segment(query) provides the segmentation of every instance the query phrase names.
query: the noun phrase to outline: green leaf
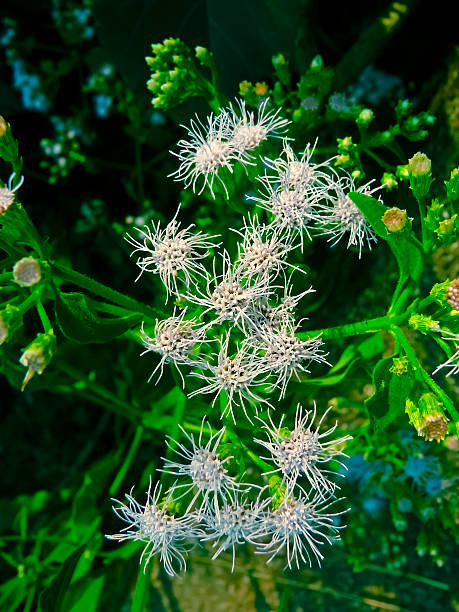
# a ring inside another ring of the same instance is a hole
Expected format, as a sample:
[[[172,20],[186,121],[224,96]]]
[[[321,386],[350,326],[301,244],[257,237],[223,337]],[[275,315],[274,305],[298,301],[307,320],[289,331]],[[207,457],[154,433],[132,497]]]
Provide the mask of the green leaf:
[[[104,585],[105,577],[103,574],[96,577],[91,575],[85,577],[71,585],[65,597],[65,610],[68,612],[97,612],[99,600]]]
[[[64,293],[59,291],[56,301],[55,310],[57,322],[63,334],[70,340],[79,344],[104,343],[121,335],[133,327],[139,324],[141,318],[138,314],[119,317],[103,317],[98,314],[93,306],[98,303],[81,293]]]
[[[386,241],[391,249],[397,261],[400,271],[400,284],[404,284],[408,279],[412,279],[416,283],[418,282],[423,270],[423,258],[422,247],[415,238],[414,233],[410,230],[397,233],[392,233],[387,230],[382,220],[383,215],[389,208],[373,197],[357,192],[350,192],[349,197],[364,215],[378,236]]]
[[[39,604],[41,612],[64,612],[63,602],[77,564],[85,548],[83,545],[77,549],[67,558],[58,574],[54,578],[51,583],[41,594]]]
[[[376,431],[382,431],[398,417],[404,414],[405,410],[406,400],[410,393],[415,381],[411,373],[400,375],[395,374],[389,371],[393,364],[393,357],[388,357],[380,360],[376,365],[373,372],[373,384],[375,388],[374,394],[365,402],[369,413],[372,425]]]

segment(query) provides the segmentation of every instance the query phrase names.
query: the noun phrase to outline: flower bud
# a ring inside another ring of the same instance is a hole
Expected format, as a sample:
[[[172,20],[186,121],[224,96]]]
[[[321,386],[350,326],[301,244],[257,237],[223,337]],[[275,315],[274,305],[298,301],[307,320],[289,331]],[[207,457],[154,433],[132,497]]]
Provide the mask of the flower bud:
[[[8,304],[0,313],[0,345],[4,343],[8,338],[11,338],[12,334],[20,327],[22,326],[22,318],[21,311],[15,305]]]
[[[400,209],[396,207],[387,210],[382,217],[382,220],[385,226],[388,231],[394,233],[402,231],[405,227],[407,222],[407,214],[405,210]]]
[[[410,177],[410,185],[414,195],[418,199],[425,196],[428,192],[433,181],[431,174],[431,160],[424,154],[419,152],[409,159],[408,166]]]
[[[14,192],[9,189],[8,187],[4,186],[0,186],[0,215],[4,215],[10,206],[14,201]]]
[[[448,308],[450,306],[449,301],[449,288],[453,281],[450,281],[449,279],[441,283],[436,283],[430,291],[430,295],[434,301],[438,303],[440,306]]]
[[[434,230],[441,241],[446,241],[450,238],[454,239],[456,232],[456,225],[457,213],[450,218],[445,219],[438,223],[438,227]]]
[[[13,277],[15,282],[22,287],[29,287],[39,282],[42,276],[41,269],[39,262],[32,257],[25,257],[18,261],[13,268]]]
[[[53,330],[48,333],[38,334],[34,341],[25,349],[19,361],[21,365],[27,368],[27,372],[24,378],[21,389],[23,391],[28,383],[36,373],[41,375],[51,360],[56,350],[56,341]]]
[[[452,280],[447,289],[447,294],[448,296],[447,301],[451,306],[454,311],[459,311],[459,278]]]
[[[390,368],[389,371],[397,376],[402,376],[408,372],[409,362],[408,358],[405,356],[403,357],[399,357],[393,358],[393,364]]]
[[[442,405],[433,393],[425,393],[419,400],[417,405],[408,399],[406,402],[406,411],[409,417],[411,423],[416,429],[419,436],[423,436],[428,441],[436,440],[438,442],[444,439],[448,431],[448,421],[445,415]]]
[[[448,199],[453,200],[459,199],[459,167],[452,170],[451,173],[450,180],[445,181],[446,190]]]
[[[359,114],[356,120],[357,124],[365,126],[370,124],[371,122],[374,118],[374,114],[372,110],[370,109],[363,109]]]
[[[212,65],[214,61],[212,52],[207,49],[207,48],[200,46],[196,46],[195,49],[195,55],[199,62],[203,65],[208,67]]]
[[[255,93],[260,96],[266,96],[268,93],[268,87],[266,83],[262,82],[257,82],[255,85]]]
[[[381,180],[381,183],[386,189],[391,190],[397,187],[398,183],[394,174],[386,172],[385,172]]]
[[[408,164],[404,165],[398,165],[396,171],[396,176],[402,180],[409,179],[410,175]]]
[[[7,124],[3,116],[0,116],[0,138],[2,138],[5,134],[7,130]]]
[[[439,331],[439,322],[432,319],[431,317],[419,314],[415,314],[410,317],[408,322],[409,326],[418,331],[425,333],[432,331]]]
[[[418,151],[413,157],[409,159],[408,167],[410,173],[412,177],[418,177],[428,175],[431,171],[431,162],[429,158],[424,154]]]
[[[323,60],[321,56],[320,55],[316,55],[311,62],[310,67],[311,70],[320,70],[323,66]]]

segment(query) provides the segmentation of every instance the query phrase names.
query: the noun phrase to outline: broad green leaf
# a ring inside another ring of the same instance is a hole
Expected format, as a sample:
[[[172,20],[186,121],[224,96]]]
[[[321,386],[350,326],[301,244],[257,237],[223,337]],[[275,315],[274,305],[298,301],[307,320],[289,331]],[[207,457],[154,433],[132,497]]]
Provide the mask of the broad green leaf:
[[[7,581],[0,585],[0,609],[10,612],[17,610],[27,595],[27,582],[25,579],[18,576]]]
[[[413,232],[409,230],[397,233],[392,233],[387,230],[381,218],[389,208],[373,197],[357,192],[350,192],[349,197],[364,215],[378,236],[386,241],[391,249],[398,263],[401,278],[400,283],[405,283],[409,278],[417,283],[421,275],[423,267],[423,255],[421,246],[416,240]]]
[[[138,314],[121,317],[101,317],[91,305],[95,302],[82,293],[65,293],[59,291],[55,304],[56,318],[62,333],[70,340],[79,344],[104,343],[121,335],[139,323],[142,318]]]
[[[104,585],[105,577],[106,576],[102,575],[95,577],[92,575],[88,575],[72,584],[66,594],[64,608],[68,612],[97,612],[100,597]]]
[[[375,388],[375,392],[366,402],[366,406],[368,410],[373,427],[378,431],[382,431],[392,422],[398,417],[404,414],[406,401],[411,391],[415,381],[409,373],[398,375],[391,372],[390,369],[393,364],[393,360],[391,356],[380,360],[376,365],[373,372],[373,384]]]
[[[74,571],[81,556],[84,551],[85,547],[81,546],[72,553],[67,559],[58,573],[47,588],[42,592],[39,600],[39,604],[41,612],[64,612],[65,609],[63,605],[65,596],[70,584]]]

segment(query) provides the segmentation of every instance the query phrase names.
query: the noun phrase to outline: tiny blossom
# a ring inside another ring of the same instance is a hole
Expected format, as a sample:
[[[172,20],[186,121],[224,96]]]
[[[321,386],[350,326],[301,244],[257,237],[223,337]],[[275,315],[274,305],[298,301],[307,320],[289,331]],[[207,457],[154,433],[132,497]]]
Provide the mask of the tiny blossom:
[[[307,196],[311,195],[315,196],[322,189],[327,189],[332,177],[325,170],[334,173],[334,169],[331,164],[335,157],[318,164],[314,164],[311,160],[317,143],[317,140],[312,147],[309,142],[299,158],[295,153],[286,140],[283,141],[283,150],[278,158],[274,159],[264,158],[264,164],[276,173],[273,175],[267,175],[266,179],[275,183],[282,181],[287,182],[290,188],[301,186]]]
[[[327,205],[321,206],[322,212],[317,219],[317,225],[321,234],[330,235],[329,239],[334,247],[344,236],[348,234],[348,242],[347,247],[354,246],[359,246],[359,259],[365,243],[371,250],[371,243],[377,241],[376,235],[363,214],[345,192],[357,192],[370,195],[381,187],[371,188],[370,186],[373,181],[357,188],[352,179],[346,177],[333,183],[333,193],[329,193]]]
[[[319,433],[320,427],[330,408],[324,414],[314,430],[313,425],[316,415],[316,404],[312,411],[304,411],[298,403],[295,419],[295,428],[290,432],[283,427],[284,414],[278,426],[275,426],[270,415],[270,424],[262,423],[268,435],[268,441],[260,440],[254,440],[264,446],[271,454],[271,459],[277,467],[276,471],[280,471],[284,479],[289,485],[294,486],[300,475],[304,474],[310,484],[320,495],[331,492],[335,489],[336,485],[327,478],[326,474],[333,473],[329,470],[324,470],[322,465],[331,461],[337,461],[341,466],[345,467],[343,463],[336,458],[340,456],[347,456],[337,447],[352,438],[349,436],[344,436],[335,440],[324,440],[334,432],[337,427],[338,423],[323,433]]]
[[[125,239],[131,246],[135,247],[131,255],[138,252],[143,253],[136,262],[141,271],[136,280],[141,276],[144,271],[159,275],[166,289],[167,298],[172,294],[179,295],[177,280],[181,280],[188,289],[191,282],[193,274],[204,275],[205,270],[199,260],[207,256],[207,250],[215,246],[210,240],[216,236],[208,236],[201,232],[192,233],[193,223],[185,229],[180,229],[180,222],[176,221],[179,209],[172,220],[164,229],[160,229],[160,221],[156,225],[152,222],[152,230],[145,224],[145,230],[137,229],[142,237],[142,241],[136,239],[128,234]],[[204,249],[204,253],[198,252]]]
[[[455,351],[450,358],[440,365],[434,370],[433,374],[435,374],[440,370],[444,368],[449,368],[448,376],[459,373],[459,334],[456,334],[440,330],[443,334],[443,339],[448,341],[452,341],[455,347]]]
[[[191,319],[185,319],[187,309],[186,308],[177,316],[174,308],[174,315],[166,319],[156,321],[153,336],[149,336],[145,333],[142,325],[142,335],[145,348],[141,355],[151,351],[159,353],[161,357],[160,361],[151,375],[150,380],[154,376],[158,369],[160,369],[159,380],[163,373],[164,364],[171,362],[176,366],[183,365],[195,365],[199,363],[205,364],[193,351],[194,347],[199,343],[205,342],[206,332],[206,327],[201,324],[196,317]]]
[[[207,274],[207,284],[205,292],[196,286],[196,294],[186,294],[188,300],[205,308],[201,316],[211,311],[214,315],[213,323],[218,324],[226,320],[245,329],[247,323],[250,323],[249,313],[255,301],[269,297],[274,288],[268,284],[269,280],[266,276],[247,279],[243,275],[240,269],[232,265],[228,254],[225,250],[222,257],[223,270],[221,276],[216,273],[216,263],[214,258],[213,271],[213,276]]]
[[[13,181],[15,177],[15,173],[12,173],[9,178],[8,182],[8,186],[0,186],[0,215],[5,213],[9,207],[14,201],[15,193],[21,186],[24,180],[24,176],[21,176],[18,184],[14,188],[12,187]]]
[[[138,503],[132,496],[132,492],[126,495],[129,505],[113,499],[119,506],[113,508],[116,515],[122,520],[128,524],[120,533],[105,536],[109,539],[120,541],[132,540],[146,542],[146,546],[141,556],[140,563],[145,559],[145,567],[154,555],[160,554],[160,559],[168,576],[176,576],[178,571],[186,569],[185,555],[188,550],[185,545],[186,540],[198,538],[202,535],[202,531],[196,527],[196,518],[192,515],[180,517],[172,516],[167,512],[167,506],[173,501],[174,488],[171,489],[160,503],[161,485],[157,483],[152,495],[150,482],[145,507]]]
[[[251,314],[252,328],[257,335],[261,328],[267,327],[273,330],[283,326],[285,328],[295,328],[295,322],[294,311],[301,299],[306,295],[315,291],[312,286],[296,296],[291,295],[292,285],[286,282],[284,289],[284,295],[276,305],[270,304],[267,300],[254,304],[254,309]]]
[[[284,398],[287,385],[293,375],[300,381],[299,372],[310,372],[307,368],[310,362],[328,363],[326,359],[327,354],[322,351],[323,342],[319,336],[306,340],[302,340],[295,335],[295,329],[282,322],[278,329],[272,329],[268,327],[262,328],[258,336],[252,341],[258,350],[265,351],[262,359],[266,368],[277,378],[272,387],[280,387],[280,399]]]
[[[204,524],[206,535],[202,537],[200,541],[213,541],[212,545],[216,550],[212,557],[214,561],[221,553],[232,548],[232,572],[234,571],[235,561],[235,546],[246,543],[257,544],[252,539],[252,535],[258,532],[264,520],[265,508],[271,502],[270,498],[261,499],[263,488],[255,501],[249,502],[245,499],[241,499],[238,494],[231,503],[225,502],[217,513],[213,512],[203,514],[201,518]]]
[[[261,197],[247,196],[247,200],[256,202],[273,217],[273,223],[289,235],[299,233],[301,241],[301,248],[303,248],[303,236],[304,232],[310,239],[310,229],[316,219],[315,208],[317,204],[323,196],[323,190],[317,189],[306,190],[301,182],[291,179],[292,170],[288,168],[279,178],[279,183],[274,183],[271,176],[266,174],[262,177],[257,177],[263,187],[260,193]]]
[[[256,216],[247,223],[245,219],[243,231],[235,230],[242,238],[242,242],[238,246],[239,253],[238,256],[237,267],[243,276],[251,277],[255,275],[268,276],[277,276],[282,269],[289,264],[285,261],[288,253],[295,248],[283,237],[281,232],[278,227],[271,225],[259,224]]]
[[[176,490],[183,489],[181,497],[194,491],[193,497],[189,504],[187,512],[191,509],[194,503],[201,497],[200,511],[205,510],[210,512],[213,508],[218,514],[219,501],[224,502],[228,499],[232,500],[239,486],[233,477],[229,475],[225,465],[232,457],[221,458],[217,451],[222,438],[225,433],[225,426],[214,434],[204,417],[197,442],[193,435],[187,433],[179,424],[180,428],[191,445],[191,450],[169,437],[167,444],[170,449],[185,461],[183,462],[165,459],[163,472],[181,477],[187,477],[190,481],[186,483],[173,485]],[[209,438],[206,444],[201,443],[206,424],[209,430]]]
[[[236,100],[237,106],[236,110],[231,103],[228,112],[228,121],[225,127],[227,133],[228,139],[231,143],[241,155],[258,147],[261,142],[265,140],[270,136],[278,137],[284,132],[286,127],[291,122],[279,116],[280,108],[273,110],[266,110],[270,102],[269,98],[265,98],[260,104],[257,111],[257,117],[255,120],[255,112],[246,110],[245,100]]]
[[[206,385],[190,393],[187,397],[192,397],[198,394],[216,394],[212,403],[212,407],[221,393],[226,394],[227,402],[222,417],[229,412],[235,422],[233,404],[237,405],[242,407],[246,416],[250,420],[246,410],[244,399],[250,403],[267,401],[255,395],[251,388],[258,386],[266,381],[267,375],[265,367],[260,358],[255,352],[247,340],[238,346],[234,355],[229,355],[229,347],[230,333],[224,338],[220,338],[220,350],[216,356],[217,360],[216,365],[209,363],[207,369],[201,372],[193,372],[192,375],[204,381]]]
[[[203,178],[203,183],[199,193],[200,195],[207,185],[215,199],[213,188],[214,179],[217,178],[224,189],[228,199],[228,192],[224,182],[217,172],[222,168],[226,168],[232,173],[232,165],[234,161],[240,160],[240,155],[232,142],[227,140],[228,123],[229,119],[227,112],[223,111],[217,118],[212,114],[207,117],[207,125],[204,125],[196,116],[196,122],[192,120],[189,127],[183,126],[187,131],[189,140],[182,139],[178,143],[179,153],[171,151],[181,162],[178,170],[170,174],[177,181],[183,181],[186,189],[191,185],[194,192],[196,191],[196,185],[199,179]]]
[[[42,277],[40,264],[34,257],[24,257],[15,264],[13,268],[13,277],[15,282],[22,287],[28,287],[32,286],[40,281]]]
[[[257,552],[270,555],[267,564],[285,550],[287,561],[286,567],[292,568],[292,563],[299,569],[301,561],[312,566],[311,552],[320,566],[323,556],[318,547],[326,542],[330,544],[338,539],[337,530],[343,527],[334,525],[334,519],[345,512],[331,513],[325,512],[334,502],[330,496],[326,499],[316,494],[312,499],[302,496],[295,498],[287,494],[280,505],[267,515],[258,533],[253,534],[253,539],[270,537],[269,541],[258,544]]]

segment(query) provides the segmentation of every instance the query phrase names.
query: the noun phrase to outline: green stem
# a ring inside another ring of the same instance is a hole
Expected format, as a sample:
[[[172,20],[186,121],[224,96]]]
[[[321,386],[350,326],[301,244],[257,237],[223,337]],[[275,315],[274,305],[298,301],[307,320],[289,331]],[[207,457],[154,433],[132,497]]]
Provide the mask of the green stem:
[[[426,199],[424,196],[416,198],[418,203],[420,219],[421,221],[421,225],[422,243],[424,252],[428,252],[430,249],[430,242],[428,229],[425,221],[427,213],[427,208]]]
[[[147,573],[147,569],[150,564],[151,563],[147,563],[144,568],[145,569],[140,568],[138,572],[138,576],[133,600],[131,608],[131,612],[144,612],[146,606],[150,581],[150,572]]]
[[[144,429],[142,426],[138,426],[136,430],[135,434],[125,459],[112,484],[109,490],[110,498],[116,493],[126,474],[130,466],[135,455],[137,449],[142,437]]]
[[[49,333],[53,331],[53,327],[44,307],[42,303],[41,299],[37,299],[36,302],[36,308],[43,326],[44,330],[45,333]]]
[[[137,313],[142,314],[151,319],[155,320],[159,317],[162,317],[162,313],[156,309],[140,302],[106,286],[99,282],[56,262],[50,262],[51,267],[65,280],[74,284],[94,294],[118,305],[133,313]]]
[[[443,390],[441,387],[439,387],[427,373],[419,362],[413,349],[408,341],[402,332],[398,327],[394,327],[392,331],[404,350],[419,380],[425,383],[441,401],[445,406],[453,419],[456,423],[459,422],[459,413],[454,406],[453,402]]]
[[[341,338],[370,333],[375,333],[383,330],[390,329],[393,325],[397,325],[407,321],[409,315],[406,313],[396,316],[389,315],[365,321],[328,328],[299,333],[298,338],[305,340],[320,336],[323,340],[327,340]]]
[[[384,161],[382,158],[367,147],[363,147],[361,148],[362,152],[366,154],[372,158],[382,167],[386,170],[391,171],[394,169],[392,165]]]

